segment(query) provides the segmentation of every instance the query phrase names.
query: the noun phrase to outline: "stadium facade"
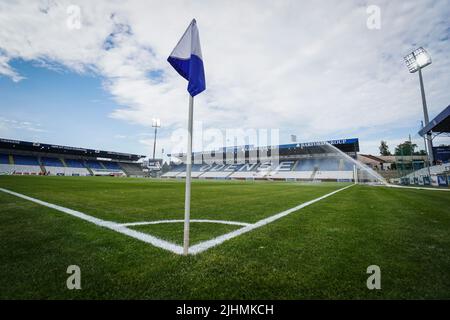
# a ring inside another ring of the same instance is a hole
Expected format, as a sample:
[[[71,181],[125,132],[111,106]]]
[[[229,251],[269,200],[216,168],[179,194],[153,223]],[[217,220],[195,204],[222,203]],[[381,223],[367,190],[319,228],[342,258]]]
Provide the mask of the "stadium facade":
[[[279,145],[278,146],[254,147],[248,145],[222,148],[218,150],[193,153],[192,177],[202,179],[234,179],[257,180],[289,180],[322,181],[355,181],[355,171],[354,164],[350,159],[356,159],[359,151],[359,140],[355,138]],[[163,178],[186,178],[186,154],[168,154],[178,160],[171,162],[171,169],[162,175]],[[276,150],[276,162],[272,155]]]
[[[144,176],[141,164],[136,162],[146,156],[140,155],[90,149],[32,142],[7,139],[0,139],[0,174],[35,175],[87,176]]]

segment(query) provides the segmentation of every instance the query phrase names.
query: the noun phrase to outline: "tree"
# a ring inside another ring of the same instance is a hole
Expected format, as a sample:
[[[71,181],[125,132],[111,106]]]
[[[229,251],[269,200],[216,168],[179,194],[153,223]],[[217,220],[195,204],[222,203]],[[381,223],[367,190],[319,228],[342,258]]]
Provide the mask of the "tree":
[[[422,151],[421,149],[418,153],[417,151],[416,154],[421,155],[427,155],[426,151],[422,149]]]
[[[405,141],[405,142],[398,145],[395,149],[395,155],[402,155],[407,156],[415,154],[415,150],[417,147],[417,145],[409,141]]]
[[[382,140],[379,147],[380,153],[380,155],[384,156],[388,156],[392,154],[391,153],[389,150],[389,146],[388,148],[387,142]]]

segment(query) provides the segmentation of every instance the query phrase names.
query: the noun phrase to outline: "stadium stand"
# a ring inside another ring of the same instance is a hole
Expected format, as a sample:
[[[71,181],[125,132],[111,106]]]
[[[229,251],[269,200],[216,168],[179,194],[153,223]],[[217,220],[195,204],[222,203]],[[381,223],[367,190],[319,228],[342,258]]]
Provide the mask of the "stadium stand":
[[[9,156],[5,154],[0,154],[0,164],[9,164]]]
[[[75,159],[64,159],[64,164],[65,162],[66,166],[64,169],[64,175],[71,176],[87,176],[91,175],[91,173],[83,164],[81,160]]]
[[[45,166],[46,167],[64,167],[64,165],[60,159],[56,158],[45,157],[41,157],[41,164]]]
[[[109,175],[122,176],[126,175],[125,173],[118,164],[117,162],[103,161],[96,162],[94,161],[86,161],[87,166],[90,168],[94,175]]]
[[[47,175],[65,175],[64,165],[60,159],[51,157],[41,157],[40,160],[41,164]]]
[[[417,163],[412,160],[411,172],[396,179],[392,179],[395,183],[421,185],[431,185],[437,187],[450,187],[450,146],[441,145],[433,148],[434,163],[428,167],[423,167],[422,163]],[[445,108],[432,120],[417,133],[422,136],[430,135],[431,137],[442,136],[450,136],[450,105]]]
[[[108,162],[102,161],[101,164],[106,168],[104,169],[117,170],[121,170],[121,169],[117,162]]]
[[[205,178],[227,178],[241,167],[244,165],[242,164],[210,164],[202,170],[207,171],[200,177]]]
[[[172,164],[170,170],[162,175],[161,177],[164,178],[173,178],[180,174],[182,172],[186,170],[186,166],[183,164]]]
[[[66,159],[64,160],[67,166],[67,167],[74,168],[85,168],[81,160],[73,159]]]
[[[206,164],[193,164],[192,166],[192,170],[191,177],[196,178],[200,177],[202,174],[210,168],[210,166]],[[186,174],[185,170],[183,170],[175,177],[180,178],[185,178],[186,176]]]
[[[256,149],[257,158],[250,158],[250,151],[255,150],[248,146],[232,147],[231,154],[245,150],[245,164],[239,163],[221,163],[209,164],[205,161],[201,164],[193,164],[192,169],[192,177],[202,179],[245,179],[256,180],[260,179],[279,180],[303,180],[312,181],[316,180],[333,181],[352,181],[354,177],[354,167],[353,162],[343,158],[341,152],[346,154],[350,158],[356,159],[359,148],[359,142],[357,138],[351,139],[334,140],[325,142],[316,142],[300,144],[278,145],[279,155],[279,161],[275,163],[270,162],[262,154],[260,149]],[[176,164],[172,163],[170,171],[162,175],[163,178],[186,178],[186,164]],[[231,151],[224,148],[220,150],[196,153],[196,159],[209,159],[212,154],[216,155],[223,151],[223,157]],[[178,158],[181,162],[187,157],[183,154],[169,155]],[[337,153],[331,147],[323,148],[329,144],[337,148]],[[270,147],[265,147],[264,150],[270,152]]]
[[[11,155],[13,156],[8,156],[9,160],[9,164],[3,164],[1,172],[10,174],[29,175],[37,175],[42,173],[42,170],[37,158],[37,157],[25,155]]]
[[[122,176],[126,175],[124,171],[119,167],[117,163],[108,162],[104,161],[86,160],[85,163],[86,167],[91,171],[93,175],[100,176]]]
[[[98,175],[121,176],[145,176],[141,166],[137,161],[145,157],[144,155],[139,155],[113,152],[47,144],[5,139],[0,139],[0,174],[35,174],[77,176]]]
[[[141,165],[137,163],[120,162],[118,163],[121,169],[125,172],[127,176],[132,177],[140,177],[144,176],[144,173]]]

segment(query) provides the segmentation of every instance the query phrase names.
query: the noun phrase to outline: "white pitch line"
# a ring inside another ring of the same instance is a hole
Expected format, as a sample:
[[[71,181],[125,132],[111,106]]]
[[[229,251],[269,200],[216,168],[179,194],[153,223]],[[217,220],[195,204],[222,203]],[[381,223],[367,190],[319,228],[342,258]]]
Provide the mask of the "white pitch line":
[[[420,187],[410,186],[396,185],[392,184],[388,184],[384,186],[386,187],[395,188],[413,189],[422,190],[439,191],[445,191],[449,192],[450,190],[450,189],[442,189],[430,187]]]
[[[219,220],[199,219],[191,219],[190,222],[199,223],[210,223],[225,224],[230,225],[247,226],[252,225],[249,223],[232,221],[224,220]],[[122,223],[119,225],[124,226],[131,226],[150,225],[160,224],[171,223],[184,223],[184,220],[159,220],[157,221],[140,222]]]
[[[211,240],[205,241],[197,244],[189,248],[189,254],[194,255],[200,253],[220,244],[226,241],[263,226],[268,224],[301,209],[324,199],[355,185],[353,184],[348,186],[347,186],[329,193],[325,195],[301,204],[297,206],[274,215],[264,219],[260,220],[255,223],[215,238]]]
[[[167,250],[180,255],[183,253],[183,248],[180,246],[175,244],[141,232],[126,228],[126,227],[114,222],[99,219],[81,212],[53,204],[40,200],[18,193],[11,191],[6,189],[0,188],[0,192],[1,191],[14,196],[48,207],[65,213],[70,215],[92,223],[99,226],[104,227],[109,229],[134,238],[150,244],[157,247]]]
[[[156,247],[164,249],[180,255],[183,254],[183,248],[175,244],[144,233],[127,228],[127,226],[143,224],[160,223],[184,222],[184,220],[165,220],[150,222],[125,223],[121,224],[96,218],[81,212],[53,204],[5,189],[0,187],[0,191],[62,212],[63,212],[94,224],[126,235],[150,244]],[[244,226],[244,227],[229,233],[210,240],[199,243],[189,248],[189,254],[194,255],[200,253],[231,239],[260,227],[277,220],[285,216],[326,198],[353,186],[349,185],[312,200],[301,204],[297,206],[251,224],[241,222],[214,220],[205,220],[193,219],[194,222],[203,222],[224,223]]]

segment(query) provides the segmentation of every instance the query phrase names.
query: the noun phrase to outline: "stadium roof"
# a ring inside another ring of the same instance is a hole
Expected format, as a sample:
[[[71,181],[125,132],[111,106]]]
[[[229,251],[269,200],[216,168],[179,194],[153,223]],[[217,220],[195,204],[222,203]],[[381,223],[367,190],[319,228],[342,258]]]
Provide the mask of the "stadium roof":
[[[299,152],[304,149],[314,149],[315,147],[319,147],[327,143],[331,144],[340,150],[344,152],[359,152],[359,138],[351,138],[349,139],[339,139],[333,140],[302,143],[283,144],[274,147],[280,150],[280,153],[291,153],[295,154]],[[211,150],[207,151],[193,152],[193,154],[205,154],[221,152],[231,152],[255,150],[255,149],[262,150],[264,149],[269,150],[275,146],[257,147],[253,145],[244,145],[241,146],[224,147],[218,150]],[[167,154],[167,156],[181,157],[186,155],[183,152],[178,154]]]
[[[141,155],[131,154],[109,151],[98,150],[74,147],[40,143],[36,142],[31,142],[7,139],[0,138],[0,149],[14,150],[46,153],[63,154],[79,156],[113,159],[114,160],[125,160],[136,161],[140,159],[145,157],[145,155]]]
[[[449,133],[450,131],[450,105],[449,105],[423,128],[419,131],[419,135],[423,136],[428,133],[432,132],[437,133]]]

